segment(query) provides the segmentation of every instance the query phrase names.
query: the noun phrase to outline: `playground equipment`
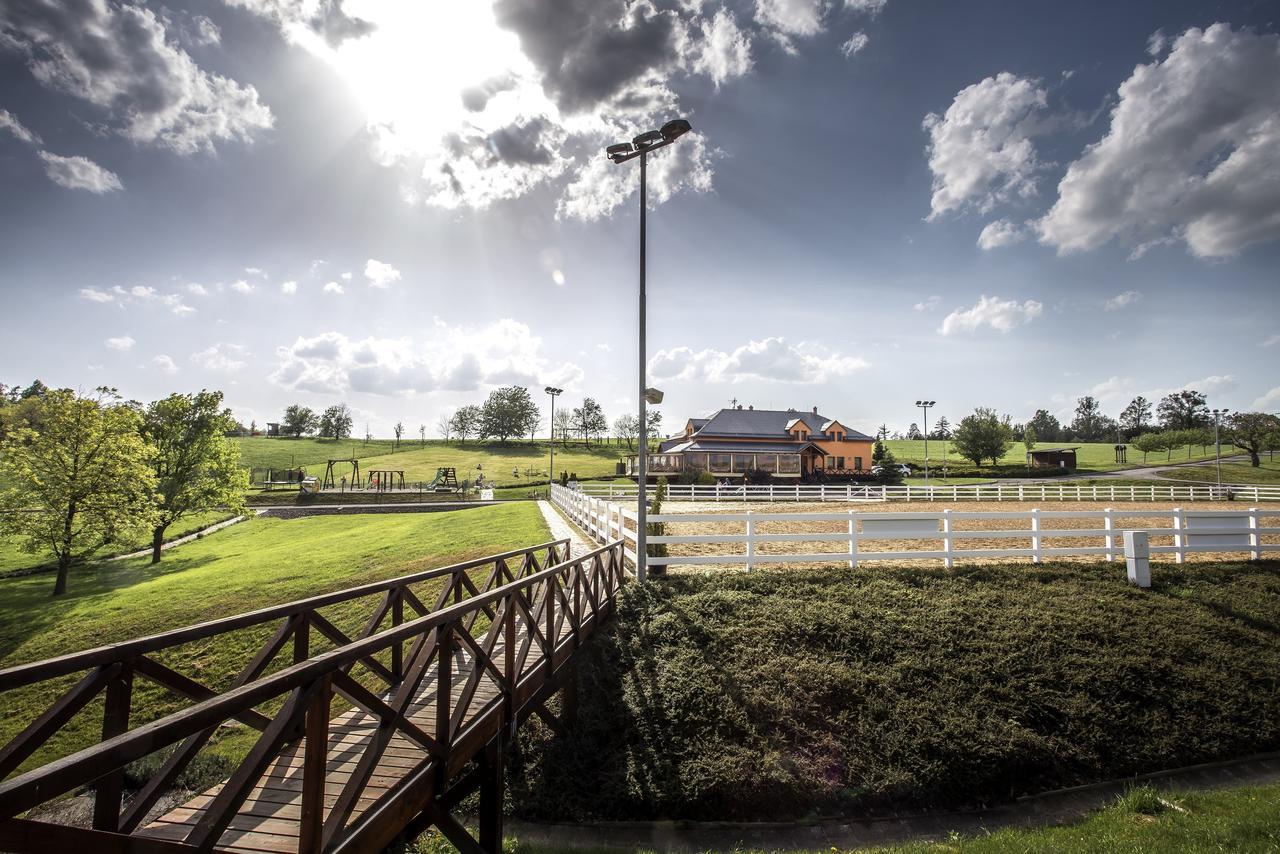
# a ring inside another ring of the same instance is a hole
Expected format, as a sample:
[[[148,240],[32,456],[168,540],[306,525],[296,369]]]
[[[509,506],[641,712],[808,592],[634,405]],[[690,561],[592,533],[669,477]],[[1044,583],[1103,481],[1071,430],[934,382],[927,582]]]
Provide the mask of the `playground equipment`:
[[[436,476],[433,481],[426,485],[425,489],[436,492],[458,492],[462,489],[457,480],[455,468],[451,467],[439,467]]]
[[[342,464],[349,464],[351,468],[351,475],[345,482],[353,487],[358,486],[361,480],[359,460],[353,457],[342,459],[328,459],[326,470],[321,488],[326,489],[333,488],[338,485],[334,470],[335,465]]]
[[[298,487],[305,477],[305,470],[301,468],[283,470],[267,469],[266,476],[262,482],[262,486],[268,491],[273,491],[275,487]]]
[[[402,490],[406,488],[403,470],[371,470],[368,477],[367,487],[381,492],[396,489],[398,479],[398,488]]]

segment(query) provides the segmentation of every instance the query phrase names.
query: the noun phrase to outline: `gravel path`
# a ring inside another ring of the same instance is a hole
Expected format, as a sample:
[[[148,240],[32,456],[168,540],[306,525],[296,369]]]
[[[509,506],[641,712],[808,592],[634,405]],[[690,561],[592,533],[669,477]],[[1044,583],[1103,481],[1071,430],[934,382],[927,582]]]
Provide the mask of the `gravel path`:
[[[577,557],[593,549],[574,525],[567,521],[549,501],[539,499],[537,504],[551,532],[552,538],[557,540],[566,538],[570,539],[570,557]]]

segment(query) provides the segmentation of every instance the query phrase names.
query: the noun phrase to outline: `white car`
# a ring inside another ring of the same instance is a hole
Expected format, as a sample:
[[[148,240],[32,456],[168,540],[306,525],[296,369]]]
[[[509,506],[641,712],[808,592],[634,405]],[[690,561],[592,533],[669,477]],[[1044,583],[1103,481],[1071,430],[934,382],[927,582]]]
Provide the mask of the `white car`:
[[[905,464],[897,464],[895,467],[898,473],[905,477],[906,476],[910,476],[912,472],[909,466]],[[883,471],[883,466],[878,464],[871,467],[871,473],[877,475],[881,474]]]

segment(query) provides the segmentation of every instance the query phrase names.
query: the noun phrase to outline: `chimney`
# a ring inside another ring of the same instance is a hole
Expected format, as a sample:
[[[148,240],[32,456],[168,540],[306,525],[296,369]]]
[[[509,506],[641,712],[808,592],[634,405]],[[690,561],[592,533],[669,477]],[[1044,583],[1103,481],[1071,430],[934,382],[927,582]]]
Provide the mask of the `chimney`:
[[[815,416],[816,415],[818,414],[818,410],[817,406],[812,407],[812,412]]]

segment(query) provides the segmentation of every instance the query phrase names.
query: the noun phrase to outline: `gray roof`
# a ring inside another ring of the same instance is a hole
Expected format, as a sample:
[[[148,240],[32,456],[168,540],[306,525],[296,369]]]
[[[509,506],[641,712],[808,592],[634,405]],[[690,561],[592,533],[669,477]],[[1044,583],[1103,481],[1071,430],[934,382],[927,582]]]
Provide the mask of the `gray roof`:
[[[787,424],[794,420],[804,421],[811,434],[821,434],[823,426],[836,420],[820,414],[793,410],[720,409],[696,432],[701,436],[735,436],[769,438],[782,437],[788,434]],[[863,439],[868,441],[872,438],[850,428],[845,436],[850,439]]]
[[[699,439],[678,450],[693,452],[699,452],[774,453],[795,453],[812,448],[820,453],[826,454],[814,443],[778,442],[716,442],[712,440]]]

